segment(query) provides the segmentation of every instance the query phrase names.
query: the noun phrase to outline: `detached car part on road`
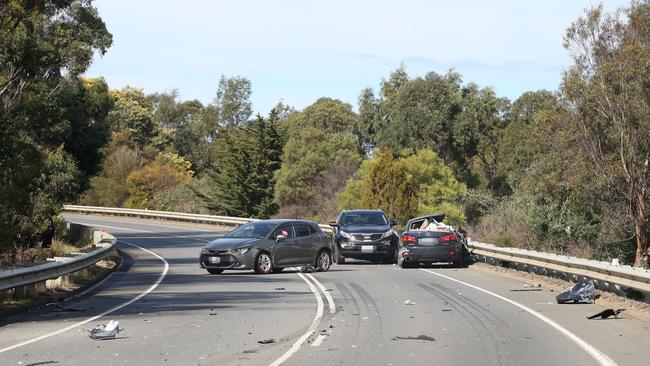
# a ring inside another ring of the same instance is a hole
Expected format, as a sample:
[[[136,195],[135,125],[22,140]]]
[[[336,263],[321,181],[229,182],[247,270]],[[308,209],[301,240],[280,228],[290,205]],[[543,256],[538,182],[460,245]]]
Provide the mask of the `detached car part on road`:
[[[335,258],[336,264],[343,264],[346,258],[362,259],[387,263],[394,263],[396,258],[399,236],[391,227],[398,224],[395,220],[389,221],[382,210],[346,210],[340,213],[336,221],[329,224],[335,229],[334,237]]]
[[[445,214],[435,214],[414,218],[409,220],[406,226],[406,231],[402,233],[397,260],[399,266],[403,268],[412,265],[416,265],[421,263],[428,264],[445,262],[452,263],[454,266],[461,267],[471,259],[464,260],[469,254],[465,246],[465,238],[463,233],[455,230],[450,226],[443,223]]]
[[[331,240],[329,236],[323,232],[315,222],[304,220],[283,220],[277,219],[256,221],[242,225],[218,239],[212,241],[202,248],[199,259],[201,268],[205,269],[211,274],[218,274],[226,270],[248,270],[253,269],[256,273],[265,274],[273,272],[280,272],[286,267],[313,265],[317,271],[329,271],[332,255]]]

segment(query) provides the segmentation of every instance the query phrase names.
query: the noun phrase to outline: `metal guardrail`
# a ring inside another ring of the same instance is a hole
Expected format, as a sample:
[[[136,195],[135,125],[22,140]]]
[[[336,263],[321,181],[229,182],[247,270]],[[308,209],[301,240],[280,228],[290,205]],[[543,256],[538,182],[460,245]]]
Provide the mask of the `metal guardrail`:
[[[628,266],[619,266],[608,263],[533,251],[523,249],[498,247],[494,245],[470,241],[469,245],[475,254],[495,261],[516,263],[536,269],[543,269],[543,273],[554,272],[566,273],[573,276],[595,279],[602,287],[632,288],[650,295],[650,271]],[[214,224],[237,225],[254,221],[255,219],[210,215],[180,213],[174,212],[132,209],[85,206],[65,205],[63,211],[93,214],[102,214],[128,216]],[[327,225],[320,224],[321,229],[326,232],[332,232],[332,228]]]
[[[74,257],[66,258],[58,258],[54,261],[34,266],[0,272],[0,291],[41,282],[81,270],[101,260],[109,255],[113,250],[116,243],[116,238],[107,233],[101,233],[102,238],[99,238],[99,243],[96,243],[97,249]]]
[[[627,287],[650,295],[650,271],[625,265],[615,265],[607,262],[533,251],[524,249],[499,247],[491,244],[470,241],[468,245],[475,255],[486,257],[498,262],[507,262],[521,265],[527,269],[532,270],[540,269],[541,274],[562,273],[577,277],[589,278],[595,280],[599,288],[621,292]]]
[[[115,215],[123,216],[149,218],[156,219],[162,219],[200,223],[204,223],[230,225],[239,225],[258,220],[256,219],[214,215],[196,214],[162,211],[104,207],[92,206],[64,205],[64,211],[73,212]],[[332,232],[332,228],[328,225],[319,224],[319,227],[326,232]]]

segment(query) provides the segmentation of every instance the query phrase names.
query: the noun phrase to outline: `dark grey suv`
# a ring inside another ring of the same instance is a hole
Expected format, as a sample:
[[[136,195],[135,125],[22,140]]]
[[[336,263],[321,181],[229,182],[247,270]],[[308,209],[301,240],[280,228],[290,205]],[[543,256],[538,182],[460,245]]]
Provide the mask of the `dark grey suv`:
[[[286,267],[313,265],[317,271],[328,271],[331,264],[331,238],[323,232],[315,222],[304,220],[283,220],[277,219],[256,221],[242,225],[220,238],[212,241],[202,248],[199,259],[201,268],[205,268],[210,274],[218,274],[227,269],[254,270],[258,273],[265,274],[273,272],[280,272]]]
[[[383,211],[379,210],[345,210],[340,213],[335,222],[331,222],[330,226],[335,228],[334,240],[335,258],[337,264],[343,264],[346,258],[353,258],[392,263],[396,260],[399,238],[397,234],[391,227],[398,224],[395,220],[389,221]]]

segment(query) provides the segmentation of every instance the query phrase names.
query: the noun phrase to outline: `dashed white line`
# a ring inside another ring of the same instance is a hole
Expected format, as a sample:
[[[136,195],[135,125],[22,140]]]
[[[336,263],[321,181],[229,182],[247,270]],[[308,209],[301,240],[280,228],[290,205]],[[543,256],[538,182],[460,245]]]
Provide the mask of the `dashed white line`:
[[[421,269],[421,270],[435,275],[464,285],[495,297],[513,305],[527,312],[543,321],[559,331],[575,343],[587,353],[602,366],[617,366],[616,362],[600,351],[596,348],[580,338],[576,335],[560,325],[556,322],[542,314],[524,305],[500,295],[485,289],[450,277],[427,269]]]
[[[293,344],[286,352],[268,366],[278,366],[287,360],[294,354],[298,351],[304,342],[314,333],[318,326],[323,315],[324,309],[324,303],[319,291],[316,286],[309,281],[308,278],[301,273],[298,273],[298,276],[304,280],[308,285],[316,298],[317,302],[317,310],[316,315],[310,326],[306,332],[297,340]]]
[[[153,285],[151,285],[148,289],[132,299],[126,302],[112,308],[100,314],[56,331],[10,346],[0,349],[0,353],[6,352],[50,337],[54,336],[96,320],[107,315],[127,306],[139,300],[151,292],[159,285],[166,275],[169,269],[169,263],[162,257],[156,253],[132,243],[121,240],[119,241],[142,250],[153,255],[159,259],[164,263],[164,268],[160,275]]]

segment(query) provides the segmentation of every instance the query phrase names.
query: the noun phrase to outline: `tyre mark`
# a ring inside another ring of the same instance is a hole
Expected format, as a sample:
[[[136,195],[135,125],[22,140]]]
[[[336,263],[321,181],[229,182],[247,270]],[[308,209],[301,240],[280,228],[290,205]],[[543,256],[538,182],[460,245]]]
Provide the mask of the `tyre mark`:
[[[443,292],[448,294],[453,297],[462,302],[471,308],[475,310],[484,316],[489,322],[495,326],[499,325],[510,329],[510,325],[488,309],[472,300],[468,296],[457,295],[457,292],[451,289],[439,284],[432,283],[431,286],[438,289]]]
[[[459,312],[459,313],[468,323],[471,327],[475,329],[477,334],[481,334],[483,339],[494,339],[495,335],[489,330],[489,328],[482,318],[477,315],[455,297],[440,290],[419,282],[417,286],[434,295],[446,303]],[[481,346],[483,353],[486,357],[486,361],[489,360],[488,356],[496,354],[496,358],[492,358],[492,363],[502,365],[500,350],[498,345],[494,342],[491,343],[493,349],[488,349],[488,346],[479,337],[479,342]]]

